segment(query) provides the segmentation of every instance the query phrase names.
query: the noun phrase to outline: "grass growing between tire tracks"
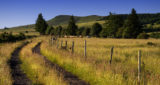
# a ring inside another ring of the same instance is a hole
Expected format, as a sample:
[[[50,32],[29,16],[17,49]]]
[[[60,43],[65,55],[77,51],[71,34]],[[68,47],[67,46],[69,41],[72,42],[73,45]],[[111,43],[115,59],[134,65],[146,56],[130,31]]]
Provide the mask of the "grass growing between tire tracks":
[[[39,40],[38,41],[39,37],[38,39],[33,41],[32,43],[27,45],[27,46],[23,48],[20,54],[20,58],[22,62],[22,65],[21,66],[24,71],[27,75],[33,82],[33,84],[37,84],[40,85],[38,84],[51,85],[67,85],[65,81],[62,80],[61,75],[58,75],[56,71],[52,68],[48,66],[47,67],[42,57],[36,54],[32,53],[32,48],[36,45]]]

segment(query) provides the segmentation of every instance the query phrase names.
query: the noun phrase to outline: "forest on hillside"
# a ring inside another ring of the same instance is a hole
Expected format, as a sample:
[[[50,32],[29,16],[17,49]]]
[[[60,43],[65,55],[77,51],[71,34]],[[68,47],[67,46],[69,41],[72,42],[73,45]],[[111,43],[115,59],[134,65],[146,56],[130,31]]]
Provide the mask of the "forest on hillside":
[[[91,16],[94,17],[98,17],[96,18],[97,20],[95,21],[100,21],[101,20],[105,21],[104,24],[101,24],[96,22],[92,25],[89,27],[81,26],[83,27],[78,27],[78,25],[76,24],[78,21],[77,17],[73,16],[73,15],[69,17],[68,24],[66,27],[60,26],[60,25],[55,27],[55,26],[48,24],[48,22],[43,18],[42,14],[39,14],[38,18],[35,25],[35,30],[39,32],[42,35],[53,35],[61,37],[66,36],[90,36],[94,37],[111,38],[135,38],[146,39],[150,37],[155,38],[159,37],[159,35],[158,33],[146,34],[149,32],[155,32],[159,31],[159,28],[154,29],[150,26],[151,27],[147,27],[148,24],[152,25],[156,24],[160,24],[160,14],[137,14],[135,9],[132,9],[131,13],[127,15],[125,13],[124,15],[120,14],[114,14],[110,12],[108,17],[103,17]],[[55,20],[50,20],[50,24],[51,22],[51,21],[55,22],[53,21]],[[65,16],[66,18],[64,19],[67,19],[67,17]],[[95,20],[95,18],[93,19]],[[62,21],[62,18],[61,19]]]

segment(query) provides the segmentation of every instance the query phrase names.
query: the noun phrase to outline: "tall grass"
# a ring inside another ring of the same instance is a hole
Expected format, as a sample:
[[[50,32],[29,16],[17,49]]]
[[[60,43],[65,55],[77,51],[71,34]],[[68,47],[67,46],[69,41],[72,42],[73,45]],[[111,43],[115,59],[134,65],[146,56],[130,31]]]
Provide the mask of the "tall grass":
[[[46,65],[43,58],[41,58],[43,57],[36,54],[32,53],[32,48],[36,45],[39,40],[38,41],[39,37],[38,39],[34,39],[34,41],[26,46],[26,47],[23,48],[20,54],[20,59],[22,60],[22,64],[21,66],[23,70],[27,75],[33,82],[33,84],[38,85],[36,84],[41,85],[64,85],[68,84],[64,81],[63,80],[60,74],[59,76],[56,71],[52,68],[50,66],[46,66],[47,64]]]
[[[141,84],[152,85],[158,85],[160,82],[160,67],[158,66],[160,61],[159,55],[160,47],[159,49],[160,44],[160,40],[151,39],[147,40],[126,39],[109,39],[87,38],[63,38],[59,40],[67,40],[68,42],[69,47],[71,47],[71,41],[75,40],[75,53],[73,54],[67,51],[62,50],[58,50],[55,48],[56,46],[51,47],[48,43],[49,42],[44,42],[42,45],[41,49],[42,53],[46,56],[48,56],[48,59],[59,64],[63,67],[77,75],[81,78],[91,83],[91,85],[107,85],[107,84],[111,85],[115,84],[116,85],[136,85],[137,83],[137,56],[138,50],[142,50],[142,63],[141,68],[142,66],[142,71]],[[87,41],[87,60],[85,61],[83,56],[84,50],[84,40],[86,39]],[[111,65],[109,64],[110,56],[110,50],[112,46],[116,47],[114,48],[113,61]],[[146,43],[150,42],[154,43],[154,45],[150,45]]]
[[[11,54],[14,50],[16,47],[20,45],[20,42],[16,43],[1,43],[0,46],[0,85],[12,85],[13,80],[12,80],[9,66],[8,62],[11,56]]]

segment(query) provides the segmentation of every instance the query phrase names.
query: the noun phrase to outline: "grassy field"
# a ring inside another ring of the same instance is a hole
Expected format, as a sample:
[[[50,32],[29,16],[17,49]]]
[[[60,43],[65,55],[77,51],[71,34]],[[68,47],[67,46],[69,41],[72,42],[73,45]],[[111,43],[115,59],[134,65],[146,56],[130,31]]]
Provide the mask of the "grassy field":
[[[10,33],[11,32],[14,34],[19,34],[20,32],[25,34],[26,35],[39,35],[39,33],[34,30],[36,29],[30,28],[25,28],[21,27],[23,28],[19,28],[5,29],[0,29],[0,33],[6,32]]]
[[[76,24],[79,28],[82,27],[90,27],[91,28],[94,23],[98,23],[102,25],[106,22],[104,21],[92,21],[88,22],[84,22],[86,23],[80,22]],[[60,25],[64,28],[67,28],[68,25],[66,24]],[[55,27],[57,27],[56,25]]]
[[[47,67],[42,57],[36,54],[32,53],[32,48],[38,43],[36,42],[40,42],[38,41],[42,39],[38,38],[37,39],[33,39],[34,41],[26,46],[26,47],[23,48],[20,54],[20,56],[22,63],[21,67],[23,70],[32,81],[32,84],[35,85],[67,85],[65,81],[63,81],[62,77],[60,75],[58,76],[56,71],[52,68],[48,66]]]
[[[138,57],[138,51],[140,50],[142,51],[141,78],[141,85],[160,85],[160,67],[158,66],[160,61],[160,40],[158,39],[114,39],[92,38],[58,38],[59,44],[59,48],[57,49],[57,42],[53,42],[56,44],[51,44],[50,40],[50,36],[45,36],[36,38],[29,39],[30,43],[21,50],[20,54],[20,58],[22,62],[21,67],[22,69],[32,81],[34,85],[40,84],[47,85],[69,85],[64,79],[63,81],[62,75],[58,75],[56,71],[51,67],[46,65],[43,58],[36,54],[32,53],[32,49],[38,42],[43,41],[41,47],[41,53],[47,57],[51,61],[59,65],[75,75],[77,75],[79,78],[88,82],[92,85],[137,85]],[[0,44],[0,81],[0,85],[12,85],[13,81],[11,77],[10,69],[7,62],[10,58],[11,54],[15,48],[21,45],[21,41],[16,43],[4,43]],[[68,45],[67,50],[63,49],[60,49],[60,41],[63,40],[63,46],[65,46],[65,41],[68,41]],[[84,43],[85,39],[87,42],[87,58],[84,57]],[[111,48],[114,47],[112,64],[109,64]],[[75,44],[74,53],[71,53],[72,40]]]
[[[82,26],[87,27],[91,27],[94,23],[98,23],[102,25],[106,22],[104,21],[92,21],[90,22],[84,23],[80,23],[76,24],[79,26],[77,27],[84,27]]]
[[[42,45],[41,47],[41,51],[44,55],[48,57],[48,59],[60,65],[69,71],[77,75],[82,79],[88,81],[92,85],[136,85],[137,83],[137,70],[138,57],[137,59],[138,54],[138,50],[142,50],[142,60],[141,69],[142,67],[141,76],[141,84],[150,85],[159,85],[160,83],[160,67],[158,66],[160,61],[159,55],[160,47],[159,49],[160,44],[160,40],[152,39],[145,40],[131,39],[109,39],[89,38],[61,38],[60,41],[63,40],[63,41],[67,40],[68,42],[68,46],[71,47],[71,42],[74,41],[75,43],[75,53],[73,54],[72,55],[69,49],[68,51],[64,50],[56,49],[56,46],[50,46],[49,41],[46,41],[46,37],[45,40]],[[113,45],[114,47],[113,60],[111,65],[109,64],[110,56],[110,50]],[[84,53],[84,40],[87,40],[87,60],[85,60]],[[152,44],[148,44],[151,43],[152,41]]]
[[[19,46],[21,43],[19,42],[15,43],[1,43],[0,46],[0,85],[12,85],[13,80],[12,80],[9,66],[8,62],[10,58],[11,54],[15,48]]]

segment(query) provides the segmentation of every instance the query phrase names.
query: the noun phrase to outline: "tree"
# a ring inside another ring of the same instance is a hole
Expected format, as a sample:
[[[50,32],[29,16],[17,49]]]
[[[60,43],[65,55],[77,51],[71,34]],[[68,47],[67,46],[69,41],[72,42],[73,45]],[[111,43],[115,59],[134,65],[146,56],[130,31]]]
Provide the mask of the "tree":
[[[50,32],[50,35],[55,35],[55,28],[52,28]]]
[[[36,19],[35,30],[37,31],[42,35],[44,35],[48,26],[46,22],[43,18],[42,14],[40,13],[38,16],[37,21]]]
[[[125,22],[125,23],[123,27],[124,28],[123,35],[124,38],[136,38],[142,31],[142,29],[140,28],[142,28],[138,17],[136,13],[135,9],[132,9],[132,10],[131,14],[130,14]]]
[[[67,30],[67,34],[70,35],[76,35],[77,28],[78,28],[75,21],[74,16],[71,16],[68,24]]]
[[[83,36],[89,36],[90,32],[90,28],[85,28],[82,33]]]
[[[110,11],[110,14],[107,19],[105,23],[105,27],[103,28],[101,33],[101,37],[113,37],[111,38],[116,37],[116,34],[119,28],[121,28],[123,25],[123,20],[120,16],[116,15],[113,15]]]
[[[90,31],[91,36],[99,37],[99,35],[102,29],[102,26],[98,23],[94,23],[92,26],[91,33]]]
[[[122,36],[124,28],[122,27],[117,29],[119,30],[116,32],[116,38],[122,38]]]
[[[58,26],[56,29],[56,33],[55,34],[59,36],[61,36],[62,32],[62,26]]]
[[[67,35],[67,29],[63,28],[61,34],[61,36],[63,36]]]
[[[10,29],[8,27],[4,27],[5,30]]]
[[[52,26],[48,26],[46,32],[44,33],[48,35],[51,34],[51,32],[54,28]]]
[[[77,32],[78,37],[79,35],[83,35],[82,34],[85,29],[85,27],[80,27],[77,31]]]

